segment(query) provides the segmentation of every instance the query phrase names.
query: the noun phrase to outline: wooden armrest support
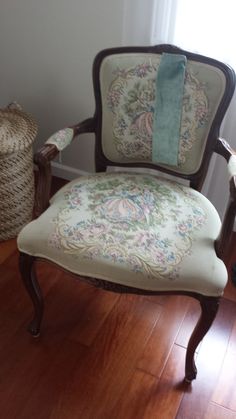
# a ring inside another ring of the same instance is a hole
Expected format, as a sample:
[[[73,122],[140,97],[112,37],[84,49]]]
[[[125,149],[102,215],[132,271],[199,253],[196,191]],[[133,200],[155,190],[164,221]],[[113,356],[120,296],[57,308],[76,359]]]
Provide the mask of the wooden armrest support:
[[[39,172],[38,175],[38,179],[36,187],[35,202],[35,216],[37,217],[49,206],[49,202],[51,186],[51,161],[56,157],[59,152],[58,148],[53,144],[44,144],[38,152],[34,156],[34,162],[38,167]],[[96,126],[94,118],[89,118],[69,128],[73,129],[73,139],[80,134],[92,132],[95,132],[95,128]]]
[[[91,132],[91,133],[96,131],[96,119],[94,118],[89,118],[71,127],[72,128],[74,129],[74,136],[85,133],[87,133]]]
[[[230,241],[233,230],[234,223],[236,212],[236,175],[232,175],[230,172],[231,177],[230,178],[229,187],[230,195],[227,207],[222,224],[221,230],[218,238],[215,243],[216,252],[218,257],[222,258],[229,248]],[[229,145],[227,141],[221,138],[218,138],[217,143],[215,150],[218,154],[222,155],[226,160],[229,165],[230,157],[236,156],[236,151]]]
[[[35,153],[34,158],[34,162],[37,166],[41,167],[41,166],[45,165],[51,161],[56,157],[59,152],[59,151],[55,145],[51,144],[45,144]]]
[[[230,181],[230,196],[229,198],[227,207],[222,224],[220,233],[216,241],[215,242],[215,246],[216,252],[218,257],[222,258],[227,252],[229,249],[229,245],[231,240],[236,212],[236,177],[234,176],[233,176]]]
[[[222,138],[218,138],[217,141],[216,146],[214,151],[218,154],[223,156],[227,161],[228,162],[231,156],[236,155],[236,151],[232,148],[226,140]]]

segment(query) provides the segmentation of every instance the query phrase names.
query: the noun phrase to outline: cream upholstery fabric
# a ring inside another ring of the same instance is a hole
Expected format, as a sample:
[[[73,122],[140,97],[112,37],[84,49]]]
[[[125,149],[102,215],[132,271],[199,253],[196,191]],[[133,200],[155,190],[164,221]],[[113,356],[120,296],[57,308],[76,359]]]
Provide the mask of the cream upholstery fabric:
[[[156,92],[156,77],[161,58],[161,54],[139,53],[127,53],[108,56],[102,62],[100,72],[100,80],[102,100],[102,140],[103,152],[108,159],[117,163],[152,162],[152,148],[153,120]],[[225,77],[221,70],[206,64],[188,60],[186,68],[179,150],[178,166],[173,168],[178,172],[188,174],[194,173],[199,169],[210,127],[222,97],[225,86]]]
[[[213,296],[221,295],[227,280],[227,273],[223,262],[216,257],[214,246],[221,224],[216,210],[206,198],[198,192],[180,184],[151,175],[132,173],[121,173],[97,174],[80,178],[69,183],[54,196],[47,211],[36,220],[27,225],[21,232],[18,238],[18,247],[22,252],[50,260],[72,272],[87,276],[91,276],[134,287],[151,290],[180,290],[191,291]]]
[[[67,147],[71,142],[73,138],[74,134],[74,130],[71,128],[66,128],[61,130],[60,130],[52,135],[46,142],[45,144],[52,144],[56,146],[59,151],[61,151]]]
[[[228,165],[228,169],[230,179],[232,176],[236,176],[236,155],[232,155],[229,160]]]

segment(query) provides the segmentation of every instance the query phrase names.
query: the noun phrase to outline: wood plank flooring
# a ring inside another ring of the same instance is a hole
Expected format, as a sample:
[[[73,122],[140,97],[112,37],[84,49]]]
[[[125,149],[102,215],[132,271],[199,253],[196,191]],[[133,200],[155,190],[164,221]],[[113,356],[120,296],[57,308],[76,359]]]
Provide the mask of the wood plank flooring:
[[[0,418],[5,419],[199,419],[236,419],[236,288],[229,283],[214,325],[203,341],[197,355],[198,377],[189,387],[183,382],[184,362],[187,342],[195,324],[199,313],[198,303],[185,297],[148,297],[114,294],[96,289],[81,281],[73,280],[70,276],[47,264],[40,263],[37,268],[38,274],[45,299],[45,313],[41,337],[35,340],[25,331],[32,314],[31,304],[21,283],[18,271],[18,256],[15,240],[0,243]],[[227,260],[228,269],[236,258],[236,250]]]

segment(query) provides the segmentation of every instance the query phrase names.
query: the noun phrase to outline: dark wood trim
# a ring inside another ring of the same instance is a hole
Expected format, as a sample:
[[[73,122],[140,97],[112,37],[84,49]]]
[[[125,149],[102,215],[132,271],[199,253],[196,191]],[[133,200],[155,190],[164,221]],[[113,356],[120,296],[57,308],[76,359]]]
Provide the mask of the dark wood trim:
[[[234,92],[235,86],[235,73],[231,67],[217,60],[187,51],[171,45],[165,44],[153,46],[123,47],[105,49],[98,53],[94,60],[93,69],[93,80],[96,108],[94,117],[97,121],[96,132],[96,145],[95,156],[96,166],[99,171],[103,171],[107,166],[134,167],[139,167],[155,169],[190,181],[191,187],[200,191],[204,182],[208,167],[211,157],[216,145],[222,120],[228,107]],[[118,164],[107,159],[103,152],[102,147],[101,135],[102,129],[102,105],[100,85],[100,76],[99,76],[101,64],[106,56],[125,53],[143,53],[160,54],[164,52],[184,54],[188,60],[200,62],[216,67],[221,70],[225,77],[225,90],[208,135],[206,146],[201,165],[197,172],[190,175],[182,174],[174,170],[153,164],[149,163],[136,163]]]
[[[49,205],[50,192],[51,188],[51,161],[57,156],[59,152],[56,146],[52,144],[44,144],[42,148],[34,155],[34,162],[38,167],[38,176],[35,195],[35,206],[34,213],[36,217],[37,217],[47,209]],[[94,118],[89,118],[75,125],[70,127],[74,130],[73,139],[77,136],[81,134],[95,132],[96,122]]]
[[[19,258],[19,266],[21,274],[22,279],[25,287],[30,297],[33,304],[34,310],[34,315],[33,319],[30,323],[28,329],[32,336],[37,337],[40,333],[40,327],[42,319],[43,314],[44,304],[42,295],[37,279],[34,267],[35,259],[34,257],[27,254],[21,252]]]
[[[34,214],[36,218],[47,209],[49,205],[49,201],[51,186],[52,175],[51,174],[51,161],[58,153],[58,151],[54,145],[46,145],[40,149],[34,157],[34,163],[38,166],[38,171],[37,182],[35,192],[35,203]]]
[[[88,118],[77,124],[70,127],[74,129],[74,136],[76,136],[80,134],[88,133],[92,133],[95,132],[96,128],[96,119],[93,117],[89,118]]]
[[[197,347],[210,328],[215,318],[218,311],[220,299],[216,297],[207,297],[201,296],[199,300],[201,308],[201,315],[197,324],[190,338],[187,349],[186,355],[185,378],[186,381],[189,382],[196,378],[197,373],[197,369],[194,360],[194,355]]]
[[[229,246],[231,241],[236,212],[236,177],[234,176],[230,179],[229,186],[230,196],[228,202],[227,207],[222,224],[221,230],[219,236],[215,242],[215,247],[218,258],[223,258],[227,254],[229,250]],[[215,148],[215,152],[224,157],[228,163],[231,156],[236,155],[236,153],[228,143],[227,141],[222,138],[218,138]]]
[[[36,261],[46,261],[76,278],[89,283],[98,288],[113,292],[130,294],[151,295],[182,295],[197,299],[200,303],[202,312],[199,320],[192,334],[187,348],[185,374],[185,380],[189,383],[196,378],[197,372],[194,359],[195,350],[209,329],[216,315],[218,308],[220,298],[204,296],[197,293],[185,291],[157,291],[147,290],[126,286],[100,279],[88,277],[82,277],[72,273],[62,268],[48,260],[31,256],[20,252],[20,269],[23,282],[28,293],[32,301],[34,309],[34,316],[28,327],[29,332],[35,337],[40,336],[40,330],[43,313],[43,300],[39,285],[35,273],[34,266]]]
[[[236,152],[229,144],[225,139],[219,137],[217,140],[214,151],[218,154],[224,157],[226,160],[228,162],[231,156],[236,155]]]
[[[229,250],[229,246],[231,241],[236,212],[236,178],[235,176],[230,179],[230,195],[227,207],[222,224],[221,230],[219,236],[215,242],[215,248],[217,256],[222,259],[226,255]]]
[[[88,132],[94,132],[96,137],[95,148],[95,162],[97,171],[105,171],[107,166],[136,167],[152,168],[189,180],[191,187],[200,190],[204,181],[210,159],[214,150],[224,156],[228,162],[231,155],[235,153],[225,141],[219,138],[219,131],[222,120],[232,97],[235,86],[235,75],[233,70],[219,61],[196,54],[191,53],[171,45],[160,45],[147,47],[125,47],[103,50],[96,56],[93,67],[93,78],[96,107],[94,117],[73,126],[74,136]],[[111,54],[143,52],[157,54],[165,52],[172,53],[180,53],[186,55],[187,59],[212,65],[222,71],[225,77],[225,90],[208,135],[204,154],[200,168],[195,174],[185,175],[173,170],[165,168],[152,164],[118,164],[107,159],[103,153],[101,137],[102,127],[102,105],[99,76],[101,64],[104,58]],[[220,298],[205,296],[197,293],[184,291],[157,291],[138,289],[100,279],[83,277],[79,278],[99,288],[114,292],[148,295],[184,295],[194,298],[200,302],[201,308],[201,315],[188,344],[186,359],[185,378],[188,383],[195,378],[197,372],[194,360],[194,354],[198,345],[209,329],[217,313]],[[20,253],[20,269],[23,282],[32,301],[34,309],[34,317],[29,326],[30,333],[34,336],[39,336],[43,312],[43,299],[34,269],[35,263],[39,258]],[[36,195],[36,216],[47,208],[49,200],[51,179],[50,162],[57,155],[58,151],[54,145],[46,145],[35,155],[35,162],[39,168],[39,177]],[[231,234],[236,210],[236,176],[230,180],[230,200],[220,235],[215,244],[217,255],[221,257]]]
[[[195,292],[179,290],[175,291],[162,291],[148,290],[140,288],[137,288],[120,284],[106,280],[93,277],[89,277],[76,274],[70,271],[48,259],[40,257],[34,256],[34,262],[46,262],[75,279],[79,279],[81,281],[88,283],[96,288],[101,289],[112,292],[116,292],[122,294],[149,295],[181,295],[190,297],[196,299],[200,302],[203,295]],[[28,256],[22,252],[21,254]]]
[[[225,153],[225,147],[222,146],[224,140],[219,139],[219,131],[222,120],[232,97],[235,86],[235,75],[233,70],[228,66],[214,59],[197,54],[191,53],[171,45],[166,44],[154,46],[126,47],[122,47],[106,49],[97,54],[94,61],[93,68],[93,81],[96,107],[94,117],[85,120],[71,127],[74,129],[74,136],[88,132],[92,132],[96,135],[95,150],[95,166],[97,172],[102,172],[106,170],[107,166],[132,167],[139,167],[155,169],[190,181],[190,186],[197,190],[201,190],[213,151],[220,153]],[[158,54],[165,52],[172,53],[180,53],[186,55],[187,59],[204,63],[217,67],[224,73],[226,84],[225,91],[211,127],[208,137],[205,151],[201,166],[196,173],[189,175],[182,174],[176,171],[153,164],[149,163],[133,163],[121,164],[108,160],[103,153],[101,137],[102,127],[102,106],[99,74],[102,61],[106,56],[124,53],[136,53],[138,52]],[[50,165],[50,161],[54,159],[59,152],[54,145],[45,145],[36,154],[34,160],[39,168],[39,177],[38,186],[36,190],[36,204],[35,213],[37,217],[40,214],[48,207],[49,201],[49,193],[51,181]]]

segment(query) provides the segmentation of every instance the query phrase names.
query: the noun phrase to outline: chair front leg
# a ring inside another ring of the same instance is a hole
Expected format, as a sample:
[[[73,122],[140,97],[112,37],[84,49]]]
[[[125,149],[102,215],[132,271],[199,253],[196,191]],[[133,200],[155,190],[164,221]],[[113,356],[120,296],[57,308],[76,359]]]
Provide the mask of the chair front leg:
[[[34,267],[35,258],[34,257],[21,252],[19,260],[19,265],[22,279],[25,287],[32,301],[34,308],[34,317],[29,325],[28,329],[32,336],[37,337],[40,335],[40,327],[43,314],[43,309],[44,305],[42,296],[40,288],[38,284]]]
[[[194,357],[195,351],[198,345],[206,334],[210,328],[216,316],[218,310],[220,298],[216,297],[206,297],[202,296],[199,298],[201,307],[201,315],[197,324],[192,334],[188,344],[186,356],[185,375],[185,381],[190,382],[196,378],[197,373],[197,369],[195,364]]]

